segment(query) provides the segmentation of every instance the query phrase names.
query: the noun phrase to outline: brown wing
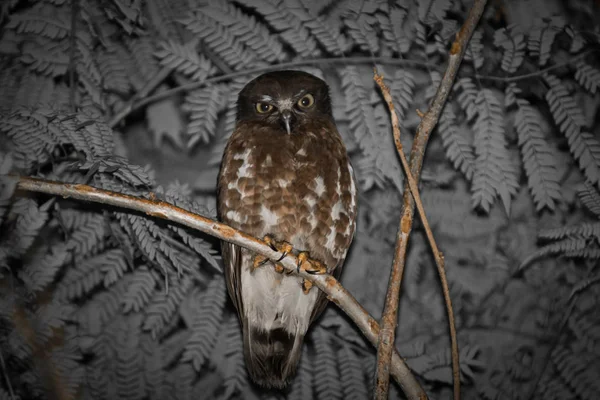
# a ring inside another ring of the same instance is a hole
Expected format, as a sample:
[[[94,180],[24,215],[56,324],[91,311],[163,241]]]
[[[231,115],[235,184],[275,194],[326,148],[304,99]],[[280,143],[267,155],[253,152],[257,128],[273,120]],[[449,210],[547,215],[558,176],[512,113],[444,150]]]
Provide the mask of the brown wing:
[[[241,267],[241,248],[228,242],[221,242],[221,249],[224,266],[224,270],[228,291],[231,298],[240,316],[243,316],[243,305],[241,299],[241,281],[240,277]]]

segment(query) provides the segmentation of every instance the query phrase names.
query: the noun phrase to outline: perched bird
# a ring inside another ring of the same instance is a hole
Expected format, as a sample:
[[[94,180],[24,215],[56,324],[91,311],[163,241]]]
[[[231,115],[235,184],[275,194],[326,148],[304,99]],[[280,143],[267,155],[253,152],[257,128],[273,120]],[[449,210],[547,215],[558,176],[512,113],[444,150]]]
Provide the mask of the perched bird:
[[[323,80],[302,71],[278,71],[263,74],[248,83],[238,95],[236,127],[226,146],[218,179],[218,215],[223,222],[254,236],[265,239],[275,248],[286,254],[297,253],[300,259],[316,260],[306,268],[307,272],[318,273],[328,272],[338,277],[355,232],[357,209],[357,191],[352,167],[341,137],[334,123],[328,86]],[[323,311],[327,303],[326,297],[319,289],[310,290],[310,283],[293,274],[283,273],[283,268],[238,246],[223,242],[222,249],[228,291],[238,312],[243,331],[245,362],[251,378],[262,387],[284,388],[294,376],[301,352],[304,337],[310,325]]]

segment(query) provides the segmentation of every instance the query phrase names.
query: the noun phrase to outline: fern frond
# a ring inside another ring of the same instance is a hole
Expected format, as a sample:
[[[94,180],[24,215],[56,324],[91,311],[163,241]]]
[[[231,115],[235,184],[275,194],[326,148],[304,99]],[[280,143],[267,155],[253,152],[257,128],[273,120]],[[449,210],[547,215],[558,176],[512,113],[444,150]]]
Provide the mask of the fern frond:
[[[440,118],[438,128],[447,157],[453,164],[455,168],[461,171],[467,180],[471,181],[473,177],[475,165],[475,156],[473,146],[464,135],[459,130],[457,124],[456,116],[453,111],[451,105],[447,105],[444,109]]]
[[[535,25],[529,34],[528,47],[530,54],[535,57],[539,57],[539,65],[543,66],[549,61],[552,44],[553,44],[557,34],[563,30],[565,26],[565,21],[563,16],[555,16],[550,18],[538,18],[534,23]]]
[[[484,47],[482,42],[483,38],[483,34],[481,30],[476,30],[473,34],[468,46],[468,50],[465,54],[465,59],[472,62],[476,69],[480,69],[483,65],[485,61],[483,51]],[[452,31],[453,32],[457,31],[454,28]]]
[[[225,355],[226,357],[226,367],[224,371],[224,386],[225,392],[222,398],[225,400],[232,398],[233,395],[237,393],[242,394],[248,387],[248,381],[246,369],[244,363],[242,341],[239,324],[235,317],[230,317],[224,327],[224,332],[226,347]]]
[[[501,68],[508,73],[514,73],[522,63],[524,58],[526,45],[525,36],[520,30],[517,25],[510,25],[507,27],[498,29],[494,35],[494,45],[503,49],[504,51],[501,63]]]
[[[414,101],[414,91],[416,84],[414,75],[407,69],[400,68],[395,71],[393,80],[390,85],[390,89],[393,99],[396,112],[400,121],[402,121],[405,117],[406,113]]]
[[[588,181],[585,181],[582,185],[578,191],[578,195],[581,201],[585,207],[593,213],[600,218],[600,194],[594,186]]]
[[[362,13],[355,16],[351,16],[344,19],[344,23],[348,30],[348,33],[361,49],[362,50],[371,54],[375,54],[379,52],[379,41],[377,33],[374,26],[376,25],[377,20],[374,16]]]
[[[561,228],[547,229],[541,230],[538,234],[539,239],[552,240],[562,239],[568,237],[591,238],[596,238],[600,241],[600,222],[596,222],[592,223],[583,223],[578,225],[559,227]]]
[[[157,281],[156,273],[145,266],[140,266],[132,274],[128,275],[125,279],[127,287],[124,297],[120,300],[124,313],[134,312],[138,312],[145,308],[149,302],[153,293],[154,293]]]
[[[484,88],[480,91],[475,102],[478,111],[478,115],[473,128],[475,132],[475,139],[474,143],[476,156],[472,188],[473,193],[472,197],[473,205],[489,212],[497,193],[500,197],[508,214],[510,209],[511,199],[519,187],[518,180],[518,172],[511,162],[511,158],[506,147],[506,139],[504,135],[504,118],[501,104],[496,95],[491,89]]]
[[[398,6],[392,5],[390,8],[389,13],[376,13],[375,16],[377,19],[382,32],[385,43],[395,52],[399,54],[404,54],[409,51],[411,44],[410,40],[406,35],[403,28],[404,22],[408,14],[407,10]]]
[[[546,94],[546,99],[550,107],[550,110],[557,125],[562,133],[566,136],[570,149],[587,179],[594,183],[600,183],[600,141],[591,134],[586,131],[586,123],[582,110],[576,102],[574,98],[570,96],[566,86],[556,77],[545,73],[544,77],[550,88]]]
[[[560,375],[576,394],[582,399],[591,400],[597,397],[600,392],[600,382],[597,378],[598,364],[598,359],[592,353],[582,352],[577,353],[563,347],[557,347],[552,353],[551,358]]]
[[[575,74],[575,78],[579,84],[594,95],[600,86],[600,70],[588,64],[585,61],[581,60],[575,64],[576,71]]]
[[[131,88],[131,85],[126,67],[125,67],[122,55],[124,50],[120,45],[112,44],[111,48],[100,50],[96,56],[98,71],[102,78],[102,85],[104,89],[124,95],[128,94]]]
[[[316,41],[308,29],[294,13],[294,9],[285,7],[283,0],[263,0],[259,1],[249,0],[234,0],[234,2],[255,10],[277,31],[280,33],[282,39],[291,46],[294,51],[299,55],[305,57],[316,57],[321,54]]]
[[[226,105],[224,101],[228,98],[224,95],[224,87],[220,85],[213,85],[189,92],[182,107],[186,111],[190,113],[190,118],[187,128],[187,134],[191,136],[186,147],[192,148],[200,141],[204,143],[209,143],[211,138],[215,136],[218,117],[220,113]]]
[[[205,15],[230,30],[235,38],[256,53],[261,60],[271,63],[284,61],[287,57],[282,44],[277,36],[272,34],[266,26],[265,26],[254,17],[246,14],[232,4],[228,4],[225,2],[212,0],[207,6],[198,9]]]
[[[124,258],[124,253],[119,249],[111,249],[97,255],[78,261],[75,266],[67,270],[64,277],[60,281],[55,292],[58,299],[67,299],[72,300],[88,294],[96,287],[104,282],[106,288],[121,276],[127,268],[127,264]]]
[[[345,345],[338,350],[341,381],[344,399],[350,399],[361,400],[369,397],[366,384],[365,385],[361,361],[349,346]]]
[[[312,362],[306,346],[305,346],[302,353],[299,364],[296,377],[293,379],[291,390],[286,400],[302,400],[314,398],[313,389],[313,367]]]
[[[214,66],[211,61],[204,57],[204,55],[198,53],[196,49],[197,41],[192,41],[182,45],[170,40],[168,41],[162,41],[159,43],[160,49],[154,53],[160,60],[160,64],[164,66],[168,66],[189,77],[194,81],[204,81],[208,76],[212,75],[218,71]]]
[[[18,258],[24,255],[38,236],[42,228],[46,223],[49,217],[48,210],[50,203],[48,202],[41,206],[38,205],[35,200],[28,198],[17,198],[11,205],[7,218],[7,226],[5,226],[3,234],[0,238],[3,239],[0,249],[0,260],[10,257]]]
[[[159,64],[155,55],[157,50],[156,45],[156,40],[152,37],[148,35],[137,37],[126,37],[124,40],[128,51],[127,55],[132,57],[132,62],[127,64],[131,67],[129,74],[132,84],[137,91],[141,90],[147,82],[155,76],[159,70]]]
[[[184,303],[182,307],[182,315],[184,319],[192,331],[192,334],[188,340],[182,357],[182,361],[190,361],[196,371],[200,371],[213,349],[217,339],[223,317],[223,310],[226,299],[224,281],[221,276],[216,276],[210,283],[204,292],[201,294],[197,292],[189,298],[189,301]]]
[[[477,114],[478,110],[476,103],[478,96],[479,91],[477,87],[473,81],[469,77],[465,77],[460,79],[456,83],[456,88],[459,92],[457,99],[460,106],[465,113],[468,121],[472,121]],[[433,81],[433,85],[437,87],[438,82]]]
[[[77,309],[75,314],[81,330],[87,335],[96,336],[100,334],[119,312],[121,308],[121,302],[125,295],[126,291],[126,287],[123,281],[119,281],[117,284],[112,286],[107,290],[102,291],[96,294],[88,301],[84,305]]]
[[[518,143],[521,148],[523,162],[528,179],[528,183],[535,202],[537,211],[539,211],[545,207],[551,210],[555,210],[556,202],[562,199],[560,184],[558,181],[558,173],[555,163],[555,158],[542,130],[541,123],[541,115],[531,106],[527,100],[521,99],[517,99],[518,108],[515,117],[515,127],[518,134]]]
[[[168,292],[165,289],[155,292],[152,301],[146,309],[146,317],[143,324],[143,330],[151,332],[153,338],[157,338],[176,313],[180,305],[193,283],[192,278],[187,274],[182,276],[176,284],[169,287]]]
[[[314,329],[312,336],[314,340],[315,353],[316,353],[314,382],[315,392],[318,398],[329,399],[339,399],[344,398],[339,375],[338,358],[335,351],[331,336],[324,328]]]
[[[58,42],[42,37],[37,37],[24,43],[22,49],[20,60],[25,64],[33,71],[54,78],[59,77],[65,74],[68,68],[69,59],[63,43]]]
[[[44,2],[40,2],[21,12],[12,14],[5,28],[13,29],[17,32],[44,36],[51,39],[62,39],[69,35],[71,26],[70,22],[69,7],[56,7]]]

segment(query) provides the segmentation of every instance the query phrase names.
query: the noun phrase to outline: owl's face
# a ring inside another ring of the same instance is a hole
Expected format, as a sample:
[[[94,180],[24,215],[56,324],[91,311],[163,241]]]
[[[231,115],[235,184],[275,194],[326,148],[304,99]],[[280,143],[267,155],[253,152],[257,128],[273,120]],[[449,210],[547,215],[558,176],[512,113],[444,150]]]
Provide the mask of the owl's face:
[[[332,119],[331,104],[328,86],[324,81],[310,74],[300,71],[276,71],[263,74],[251,81],[243,88],[238,97],[237,110],[237,121],[258,121],[265,125],[289,135],[302,132],[301,128],[304,124],[319,118]]]

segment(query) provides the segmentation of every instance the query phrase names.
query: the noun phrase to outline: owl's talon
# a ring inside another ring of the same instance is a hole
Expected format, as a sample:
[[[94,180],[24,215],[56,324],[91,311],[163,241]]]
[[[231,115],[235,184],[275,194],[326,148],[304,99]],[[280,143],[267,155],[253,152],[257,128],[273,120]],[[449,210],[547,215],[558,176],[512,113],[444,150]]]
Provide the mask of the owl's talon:
[[[318,275],[328,273],[325,265],[319,261],[315,260],[311,260],[309,257],[308,252],[300,252],[298,255],[297,271],[303,270],[309,274]]]
[[[301,284],[303,292],[305,295],[309,293],[313,285],[314,284],[310,281],[305,279],[303,279]]]
[[[269,261],[269,258],[266,257],[262,255],[259,254],[254,257],[254,258],[252,266],[252,271],[254,271],[256,269],[261,267]]]
[[[284,269],[283,265],[279,264],[281,263],[276,263],[274,267],[275,271],[275,272],[279,273],[283,273],[285,269]]]

